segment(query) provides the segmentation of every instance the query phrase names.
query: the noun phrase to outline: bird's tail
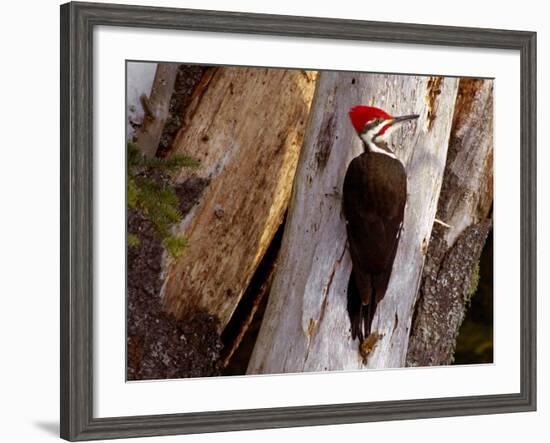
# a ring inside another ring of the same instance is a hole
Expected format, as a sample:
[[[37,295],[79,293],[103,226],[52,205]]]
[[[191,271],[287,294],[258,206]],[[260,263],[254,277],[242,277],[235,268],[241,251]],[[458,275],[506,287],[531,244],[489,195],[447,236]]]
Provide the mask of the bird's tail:
[[[374,315],[375,307],[374,305],[376,297],[373,295],[376,293],[373,279],[370,280],[372,293],[370,304],[364,304],[356,284],[353,271],[352,272],[348,283],[347,300],[347,307],[349,318],[350,318],[352,339],[358,338],[361,343],[370,333],[371,326]]]

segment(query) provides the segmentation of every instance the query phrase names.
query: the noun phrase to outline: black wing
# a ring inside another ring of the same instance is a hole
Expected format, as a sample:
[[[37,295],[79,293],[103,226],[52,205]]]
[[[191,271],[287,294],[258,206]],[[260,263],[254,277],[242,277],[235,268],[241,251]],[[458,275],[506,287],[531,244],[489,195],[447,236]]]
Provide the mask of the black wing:
[[[407,193],[405,169],[400,161],[383,154],[365,153],[352,160],[346,173],[343,190],[343,208],[353,269],[348,287],[348,310],[352,326],[352,336],[361,340],[368,335],[376,306],[384,296],[389,280],[400,236]]]

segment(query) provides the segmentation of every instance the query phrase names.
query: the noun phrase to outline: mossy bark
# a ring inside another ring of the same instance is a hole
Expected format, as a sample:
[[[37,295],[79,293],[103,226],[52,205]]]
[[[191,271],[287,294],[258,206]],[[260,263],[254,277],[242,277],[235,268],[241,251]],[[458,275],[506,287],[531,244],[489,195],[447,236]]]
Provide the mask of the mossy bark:
[[[492,223],[493,179],[493,80],[462,79],[460,82],[442,188],[436,217],[450,226],[435,225],[432,232],[418,296],[407,356],[407,366],[443,365],[452,363],[457,336],[469,304],[480,256]]]

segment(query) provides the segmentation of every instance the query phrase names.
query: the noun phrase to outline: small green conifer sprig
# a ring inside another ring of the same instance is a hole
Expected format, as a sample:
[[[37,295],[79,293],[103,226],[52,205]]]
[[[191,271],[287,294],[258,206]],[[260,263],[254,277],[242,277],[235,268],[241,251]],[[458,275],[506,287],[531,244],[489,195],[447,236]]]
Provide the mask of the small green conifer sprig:
[[[179,209],[180,201],[174,190],[165,177],[179,170],[183,167],[194,168],[198,166],[199,162],[192,158],[184,155],[175,155],[168,158],[146,158],[135,143],[129,142],[127,146],[127,208],[140,209],[144,215],[152,224],[163,245],[171,256],[175,258],[181,255],[187,244],[187,240],[183,237],[174,235],[171,230],[172,226],[182,220],[182,215]],[[136,247],[139,243],[139,239],[134,233],[129,233],[127,241],[129,247]]]

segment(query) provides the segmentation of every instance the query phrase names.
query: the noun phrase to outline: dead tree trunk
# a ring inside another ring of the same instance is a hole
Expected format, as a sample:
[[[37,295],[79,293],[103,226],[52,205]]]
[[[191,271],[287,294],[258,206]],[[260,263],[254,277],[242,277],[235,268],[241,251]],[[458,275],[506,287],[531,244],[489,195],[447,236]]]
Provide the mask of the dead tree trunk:
[[[139,147],[145,156],[150,157],[155,156],[166,120],[168,118],[170,101],[171,97],[173,91],[179,65],[175,63],[158,63],[150,95],[142,95],[140,99],[144,112],[143,124],[136,133],[136,142]]]
[[[142,126],[145,115],[144,110],[140,99],[143,94],[149,94],[151,91],[157,67],[157,63],[143,62],[128,62],[126,69],[127,80],[126,87],[126,113],[127,117],[126,136],[127,141],[134,140],[136,133],[136,129]]]
[[[491,226],[493,193],[493,102],[492,98],[493,80],[462,79],[460,83],[443,183],[436,216],[447,223],[450,227],[437,226],[433,229],[417,305],[407,356],[407,366],[419,366],[451,364],[459,329],[464,317],[468,302],[477,285],[476,276],[481,252]]]
[[[178,260],[166,262],[164,274],[165,278],[162,292],[167,309],[180,318],[197,311],[205,311],[218,317],[222,328],[226,325],[282,220],[287,208],[314,89],[316,74],[297,70],[242,68],[217,68],[208,71],[197,88],[183,118],[183,126],[174,142],[175,152],[184,152],[199,160],[201,164],[198,170],[183,169],[177,180],[180,184],[206,184],[199,202],[186,216],[176,231],[187,239],[189,245]]]
[[[351,340],[349,319],[346,308],[346,291],[351,268],[344,222],[341,216],[341,200],[337,193],[341,190],[345,171],[352,158],[361,152],[361,144],[350,123],[347,113],[352,105],[369,104],[385,108],[389,113],[397,115],[416,113],[422,115],[417,123],[406,126],[396,134],[394,140],[398,156],[407,167],[409,192],[403,230],[387,294],[376,310],[372,329],[380,335],[366,366],[374,368],[404,366],[410,327],[415,299],[436,210],[444,168],[458,81],[451,78],[444,78],[323,72],[320,76],[294,185],[292,198],[280,256],[266,312],[248,369],[251,374],[353,369],[364,367],[358,351],[358,343]]]

